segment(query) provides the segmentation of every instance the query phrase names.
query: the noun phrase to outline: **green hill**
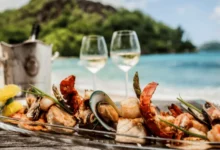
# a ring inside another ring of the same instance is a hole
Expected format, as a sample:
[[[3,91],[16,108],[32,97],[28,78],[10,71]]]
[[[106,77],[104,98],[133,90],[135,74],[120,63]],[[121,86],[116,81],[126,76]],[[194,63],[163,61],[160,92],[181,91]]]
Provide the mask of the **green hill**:
[[[168,53],[195,52],[195,47],[189,40],[183,41],[182,38],[185,31],[180,27],[174,29],[161,22],[156,21],[148,15],[146,15],[139,11],[134,11],[132,12],[125,9],[116,9],[110,6],[105,6],[100,3],[83,0],[31,0],[28,4],[16,10],[8,10],[0,14],[0,24],[1,28],[0,33],[0,41],[4,41],[10,43],[18,43],[27,39],[31,31],[32,24],[36,22],[41,23],[41,30],[39,38],[47,43],[53,43],[54,47],[52,50],[60,52],[62,56],[78,56],[82,38],[84,35],[91,34],[99,34],[104,36],[109,47],[109,45],[113,31],[117,30],[128,29],[134,30],[137,32],[140,42],[143,54],[154,53]]]
[[[212,41],[208,42],[202,45],[199,49],[205,51],[203,50],[208,51],[220,51],[220,42],[216,41]]]

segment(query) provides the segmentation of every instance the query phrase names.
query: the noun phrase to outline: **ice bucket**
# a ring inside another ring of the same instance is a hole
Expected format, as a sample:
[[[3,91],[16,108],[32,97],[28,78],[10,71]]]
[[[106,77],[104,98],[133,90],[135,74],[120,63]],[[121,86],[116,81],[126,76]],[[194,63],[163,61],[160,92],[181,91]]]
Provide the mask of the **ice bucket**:
[[[51,65],[52,49],[52,45],[47,45],[42,42],[38,40],[34,40],[34,41],[29,40],[19,44],[12,45],[2,42],[0,44],[0,87],[4,86],[6,84],[15,84],[21,87],[22,91],[27,89],[32,85],[33,85],[49,93],[50,92],[51,82]],[[24,93],[20,95],[24,97]]]

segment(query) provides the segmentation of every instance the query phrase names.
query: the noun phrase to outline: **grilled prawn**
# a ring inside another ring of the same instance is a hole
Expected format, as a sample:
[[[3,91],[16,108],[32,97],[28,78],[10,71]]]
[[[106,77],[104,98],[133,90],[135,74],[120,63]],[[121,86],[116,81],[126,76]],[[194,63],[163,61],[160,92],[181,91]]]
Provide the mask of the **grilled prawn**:
[[[70,105],[71,109],[73,109],[73,114],[74,114],[78,111],[81,104],[83,100],[83,99],[78,93],[74,86],[75,84],[75,76],[72,75],[68,77],[61,81],[60,86],[60,90],[63,96],[67,101],[67,104]]]
[[[156,108],[151,102],[152,95],[153,95],[158,85],[159,84],[155,82],[151,82],[146,86],[141,94],[140,99],[140,108],[142,115],[145,120],[145,124],[151,131],[155,136],[157,136],[165,138],[172,138],[175,132],[175,130],[168,125],[165,124],[160,121],[160,117],[170,122],[174,121],[174,117],[170,115],[162,116],[157,112]]]

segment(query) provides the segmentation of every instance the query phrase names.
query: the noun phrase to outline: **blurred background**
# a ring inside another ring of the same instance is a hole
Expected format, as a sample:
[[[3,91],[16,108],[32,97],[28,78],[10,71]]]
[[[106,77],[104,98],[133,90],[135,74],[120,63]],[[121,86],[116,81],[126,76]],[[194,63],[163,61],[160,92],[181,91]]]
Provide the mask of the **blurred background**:
[[[140,42],[142,53],[139,63],[129,71],[129,95],[133,97],[132,83],[132,79],[135,72],[138,70],[142,89],[148,82],[155,81],[160,84],[154,98],[167,100],[174,99],[180,95],[184,98],[189,99],[203,99],[219,101],[220,96],[220,0],[214,0],[210,1],[204,0],[181,0],[183,1],[171,0],[79,0],[0,0],[0,40],[12,44],[21,43],[29,38],[32,26],[35,23],[40,24],[40,33],[38,39],[43,41],[48,44],[53,44],[53,52],[59,51],[61,57],[53,62],[52,66],[52,83],[58,84],[64,78],[73,73],[77,78],[76,87],[81,90],[92,88],[92,74],[82,66],[81,67],[78,58],[83,35],[95,34],[104,35],[109,50],[110,43],[113,31],[127,29],[136,31]],[[112,63],[110,58],[105,67],[97,73],[97,87],[113,95],[124,95],[124,73]]]

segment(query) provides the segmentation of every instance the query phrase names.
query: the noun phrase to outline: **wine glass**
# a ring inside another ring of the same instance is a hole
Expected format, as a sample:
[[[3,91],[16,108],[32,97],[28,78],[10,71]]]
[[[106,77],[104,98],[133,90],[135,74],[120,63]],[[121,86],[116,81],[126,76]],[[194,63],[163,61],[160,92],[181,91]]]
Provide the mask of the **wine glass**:
[[[86,67],[89,71],[93,73],[93,90],[96,90],[96,74],[99,70],[105,66],[108,56],[107,48],[105,40],[103,36],[97,35],[91,35],[87,36],[84,36],[83,38],[81,47],[80,52],[80,60],[82,65]]]
[[[131,30],[123,30],[119,31],[115,31],[113,34],[111,44],[111,51],[110,53],[112,61],[122,70],[125,72],[125,83],[126,95],[126,99],[128,96],[128,71],[134,66],[138,63],[141,51],[139,41],[136,32]]]

